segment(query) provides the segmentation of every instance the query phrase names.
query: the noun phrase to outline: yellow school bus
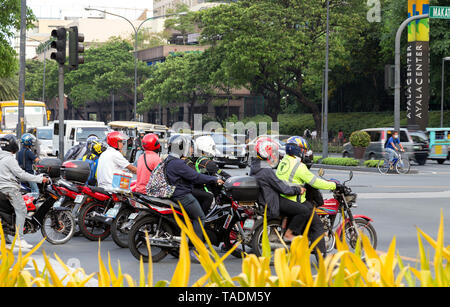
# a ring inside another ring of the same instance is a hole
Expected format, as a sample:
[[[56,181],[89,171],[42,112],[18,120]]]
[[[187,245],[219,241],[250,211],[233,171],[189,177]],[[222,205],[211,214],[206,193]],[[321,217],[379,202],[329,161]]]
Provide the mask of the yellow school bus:
[[[45,102],[40,101],[24,100],[24,109],[25,125],[27,129],[45,126],[48,124],[49,114],[50,111],[47,111]],[[18,122],[18,100],[14,101],[0,101],[0,133],[14,133],[16,130]]]

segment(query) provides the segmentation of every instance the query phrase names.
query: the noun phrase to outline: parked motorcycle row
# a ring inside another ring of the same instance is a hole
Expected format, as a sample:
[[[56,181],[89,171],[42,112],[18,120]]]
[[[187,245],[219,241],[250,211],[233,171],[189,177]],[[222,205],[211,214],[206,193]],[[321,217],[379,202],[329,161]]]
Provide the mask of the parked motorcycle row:
[[[49,183],[40,185],[41,195],[37,200],[28,194],[23,194],[28,210],[28,218],[25,225],[24,234],[41,231],[43,237],[52,244],[65,244],[77,233],[92,241],[105,240],[110,234],[113,240],[119,247],[128,248],[136,259],[142,259],[147,262],[151,256],[154,262],[160,261],[170,254],[177,257],[181,241],[181,231],[174,218],[174,213],[183,220],[182,210],[178,204],[166,199],[161,199],[135,192],[132,185],[130,190],[116,189],[107,190],[85,184],[90,172],[88,162],[76,160],[63,162],[55,158],[41,159],[36,166],[36,171],[51,178]],[[259,188],[255,178],[248,176],[234,176],[225,181],[225,185],[217,186],[213,189],[214,201],[204,221],[204,228],[212,244],[227,250],[236,244],[240,245],[232,254],[237,257],[242,257],[242,252],[262,255],[262,237],[265,205],[257,203]],[[370,218],[362,215],[353,215],[352,209],[356,207],[357,196],[347,185],[344,192],[334,191],[333,198],[324,201],[324,205],[316,208],[325,228],[325,239],[328,253],[335,249],[335,235],[345,239],[351,248],[356,248],[360,231],[367,235],[375,249],[377,237]],[[272,250],[285,246],[281,240],[288,224],[285,217],[267,220],[268,236]],[[0,215],[5,233],[13,236],[15,232],[14,225],[14,210],[7,199],[0,199]],[[151,255],[147,246],[147,237],[151,247]],[[352,179],[352,174],[347,182]]]

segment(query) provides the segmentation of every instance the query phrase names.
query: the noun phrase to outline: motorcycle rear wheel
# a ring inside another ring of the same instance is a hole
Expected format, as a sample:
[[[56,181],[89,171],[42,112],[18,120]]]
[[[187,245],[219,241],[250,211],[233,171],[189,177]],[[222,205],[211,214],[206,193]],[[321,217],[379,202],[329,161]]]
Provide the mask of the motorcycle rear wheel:
[[[80,211],[78,218],[78,223],[80,230],[84,236],[88,239],[92,241],[104,240],[106,238],[110,235],[110,225],[94,220],[93,217],[94,212],[102,214],[105,208],[105,204],[99,203],[88,203],[83,206]]]
[[[75,221],[70,211],[62,211],[50,210],[45,216],[42,224],[41,233],[46,240],[52,244],[57,245],[67,243],[73,236],[75,232]]]
[[[281,220],[269,220],[267,223],[268,236],[271,247],[272,253],[276,249],[281,247],[282,249],[284,246],[280,240],[278,236],[279,234],[283,238],[283,234],[281,228]],[[252,248],[255,255],[259,257],[263,254],[262,240],[264,228],[262,224],[255,231],[251,243]]]
[[[155,235],[158,230],[159,233],[164,232],[170,235],[173,235],[173,231],[169,224],[162,222],[158,229],[159,220],[155,217],[151,216],[147,216],[140,219],[134,223],[129,232],[128,239],[128,246],[132,255],[138,260],[142,259],[146,264],[149,260],[149,251],[147,246],[146,233],[150,237]],[[158,262],[165,258],[171,249],[162,247],[155,246],[151,246],[150,249],[152,260],[152,262]]]

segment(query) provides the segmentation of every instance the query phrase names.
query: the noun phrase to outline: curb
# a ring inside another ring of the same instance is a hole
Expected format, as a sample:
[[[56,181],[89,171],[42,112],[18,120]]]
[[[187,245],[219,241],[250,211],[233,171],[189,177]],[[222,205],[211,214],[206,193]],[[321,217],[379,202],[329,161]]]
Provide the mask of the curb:
[[[353,166],[341,166],[337,165],[317,164],[313,164],[311,168],[320,168],[327,169],[353,171],[367,172],[374,173],[379,173],[378,169],[376,168],[365,167]],[[409,173],[407,174],[418,174],[419,172],[418,170],[414,169],[410,169]],[[396,172],[388,172],[390,173],[397,174]]]

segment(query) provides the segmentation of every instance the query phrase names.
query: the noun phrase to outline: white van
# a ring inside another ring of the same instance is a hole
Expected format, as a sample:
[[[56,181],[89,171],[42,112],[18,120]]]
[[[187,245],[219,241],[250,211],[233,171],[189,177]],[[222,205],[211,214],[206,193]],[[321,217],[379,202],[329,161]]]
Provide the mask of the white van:
[[[104,122],[97,121],[75,120],[64,120],[64,155],[72,147],[82,142],[85,142],[88,137],[93,136],[97,136],[101,140],[106,140],[106,137],[110,129]],[[54,121],[53,138],[53,154],[58,156],[59,150],[59,121]]]
[[[36,130],[36,135],[38,142],[40,146],[40,153],[43,155],[52,155],[53,153],[53,125],[48,126],[37,127]]]

